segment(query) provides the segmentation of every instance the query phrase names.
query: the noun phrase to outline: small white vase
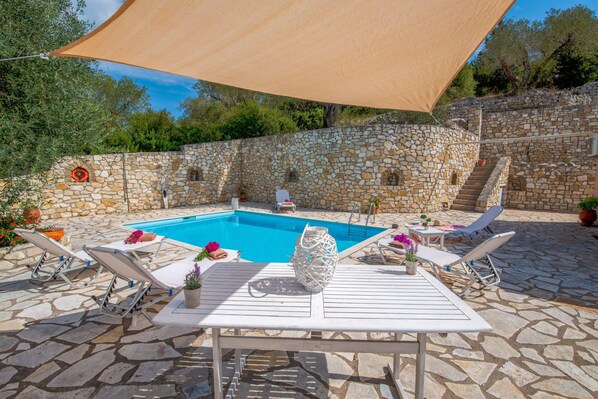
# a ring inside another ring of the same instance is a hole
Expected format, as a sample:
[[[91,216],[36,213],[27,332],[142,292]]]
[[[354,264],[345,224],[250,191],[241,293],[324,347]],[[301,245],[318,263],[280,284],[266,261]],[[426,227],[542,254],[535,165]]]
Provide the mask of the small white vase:
[[[187,308],[197,308],[200,304],[201,292],[201,288],[197,288],[199,289],[189,290],[185,289],[184,291],[185,303]]]
[[[405,261],[406,269],[407,274],[412,275],[416,275],[417,273],[417,267],[418,263],[417,261],[415,262]]]

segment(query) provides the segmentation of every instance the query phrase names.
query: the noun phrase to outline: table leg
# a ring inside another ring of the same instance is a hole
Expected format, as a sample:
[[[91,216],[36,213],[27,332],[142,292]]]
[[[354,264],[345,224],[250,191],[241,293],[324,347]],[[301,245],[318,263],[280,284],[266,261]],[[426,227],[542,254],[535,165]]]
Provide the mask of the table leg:
[[[241,369],[241,350],[239,349],[235,349],[235,373],[238,373],[240,377]],[[238,329],[234,329],[234,335],[238,336],[239,334],[240,336],[240,330]]]
[[[213,371],[214,399],[223,399],[222,382],[222,360],[220,344],[220,328],[212,328],[213,355]]]
[[[408,399],[408,396],[403,387],[400,380],[401,365],[400,354],[395,352],[393,355],[393,364],[388,366],[389,370],[400,399]],[[395,341],[400,341],[402,337],[402,333],[395,333]]]
[[[422,333],[417,333],[417,340],[419,345],[418,352],[416,356],[416,368],[415,391],[415,399],[423,399],[424,397],[425,366],[426,346],[426,334]]]
[[[442,234],[440,238],[440,250],[444,250],[444,234]]]
[[[393,367],[393,371],[397,378],[399,377],[401,369],[400,360],[400,355],[399,353],[395,353],[393,357],[394,357]],[[402,337],[402,333],[395,333],[395,341],[400,341]]]

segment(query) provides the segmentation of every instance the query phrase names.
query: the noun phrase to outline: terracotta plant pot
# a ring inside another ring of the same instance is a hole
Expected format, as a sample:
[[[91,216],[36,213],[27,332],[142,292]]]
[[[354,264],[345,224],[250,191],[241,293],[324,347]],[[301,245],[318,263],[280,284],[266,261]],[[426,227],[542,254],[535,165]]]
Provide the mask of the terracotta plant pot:
[[[192,308],[196,308],[200,305],[201,293],[201,288],[200,288],[193,290],[189,290],[185,289],[184,292],[185,301],[186,307],[190,309]]]
[[[65,233],[63,228],[52,228],[42,232],[43,234],[56,241],[60,241],[62,237],[63,237]]]
[[[477,161],[477,166],[480,166],[481,167],[486,165],[486,160],[483,160],[481,159]]]
[[[25,219],[27,224],[36,224],[40,222],[41,220],[41,211],[37,208],[33,208],[35,209],[25,209],[22,214]]]
[[[376,206],[375,209],[375,214],[378,215],[380,211],[380,207],[378,206]]]
[[[583,226],[592,226],[593,224],[597,219],[598,218],[596,210],[582,210],[579,215],[579,218]]]
[[[247,200],[247,195],[245,193],[241,193],[240,195],[239,193],[239,201],[242,202],[246,202]]]

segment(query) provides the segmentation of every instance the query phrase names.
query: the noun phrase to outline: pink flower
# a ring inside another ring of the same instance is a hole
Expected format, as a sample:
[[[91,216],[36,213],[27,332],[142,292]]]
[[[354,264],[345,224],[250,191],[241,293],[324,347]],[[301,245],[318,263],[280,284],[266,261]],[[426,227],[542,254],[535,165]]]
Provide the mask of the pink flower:
[[[216,242],[210,242],[205,246],[205,250],[209,251],[207,252],[210,253],[211,253],[219,249],[220,247],[220,245]]]
[[[124,243],[127,244],[133,244],[137,243],[143,234],[143,231],[139,230],[135,230],[137,231],[132,232],[127,239],[124,240]]]

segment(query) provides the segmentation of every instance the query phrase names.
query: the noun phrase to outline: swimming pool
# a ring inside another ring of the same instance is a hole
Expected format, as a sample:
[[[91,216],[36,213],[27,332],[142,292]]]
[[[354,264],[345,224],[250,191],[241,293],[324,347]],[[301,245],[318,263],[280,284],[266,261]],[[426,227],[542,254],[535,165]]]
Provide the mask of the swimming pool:
[[[384,228],[359,226],[340,223],[302,218],[242,211],[237,210],[203,215],[127,224],[127,226],[165,236],[175,240],[202,247],[211,241],[215,241],[225,248],[241,250],[243,259],[258,262],[288,262],[294,251],[295,243],[307,223],[313,226],[322,226],[328,228],[329,233],[335,238],[339,252],[384,231]]]

